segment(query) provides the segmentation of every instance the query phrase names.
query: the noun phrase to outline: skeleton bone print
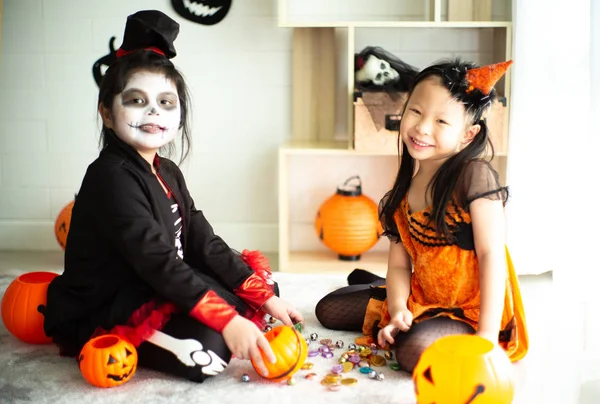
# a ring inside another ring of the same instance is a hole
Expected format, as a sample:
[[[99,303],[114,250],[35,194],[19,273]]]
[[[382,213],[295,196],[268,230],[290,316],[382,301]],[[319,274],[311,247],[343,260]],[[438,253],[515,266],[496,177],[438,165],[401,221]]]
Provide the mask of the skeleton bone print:
[[[182,228],[182,218],[179,212],[179,208],[177,203],[173,203],[171,206],[171,210],[174,216],[175,238],[175,246],[177,250],[177,258],[183,259],[183,248],[181,240]]]
[[[192,339],[188,339],[180,340],[157,330],[151,336],[147,341],[164,349],[171,352],[185,365],[189,367],[202,366],[202,371],[205,375],[214,376],[224,371],[228,364],[215,353],[209,349],[205,351],[203,346],[199,341]]]

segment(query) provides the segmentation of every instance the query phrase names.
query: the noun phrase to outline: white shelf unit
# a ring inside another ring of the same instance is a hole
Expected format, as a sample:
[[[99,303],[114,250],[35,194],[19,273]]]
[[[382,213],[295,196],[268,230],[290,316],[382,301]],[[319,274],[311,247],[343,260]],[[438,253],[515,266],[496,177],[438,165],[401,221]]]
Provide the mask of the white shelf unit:
[[[387,240],[383,239],[357,261],[349,262],[337,260],[337,254],[321,244],[314,229],[314,221],[318,208],[345,179],[357,174],[361,176],[364,194],[377,202],[392,185],[398,168],[398,156],[385,152],[361,152],[353,149],[354,104],[354,55],[369,45],[380,46],[418,68],[423,68],[439,59],[459,56],[482,65],[512,59],[512,0],[487,0],[492,9],[492,19],[488,21],[448,21],[449,3],[464,1],[482,5],[486,0],[373,0],[369,2],[357,0],[279,0],[279,26],[293,28],[292,140],[279,150],[279,271],[307,273],[339,272],[346,273],[357,267],[384,274],[387,266]],[[508,133],[497,134],[494,162],[503,182],[506,172]],[[510,70],[496,86],[497,93],[507,99],[507,119],[509,119],[511,78]]]

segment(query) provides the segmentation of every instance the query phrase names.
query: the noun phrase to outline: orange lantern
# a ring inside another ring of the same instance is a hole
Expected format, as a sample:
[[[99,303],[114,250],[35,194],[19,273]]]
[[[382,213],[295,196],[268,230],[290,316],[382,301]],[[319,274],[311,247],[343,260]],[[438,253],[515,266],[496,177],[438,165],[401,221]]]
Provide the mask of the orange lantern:
[[[382,234],[382,230],[378,217],[378,206],[373,200],[362,194],[362,185],[359,176],[352,176],[342,186],[337,188],[337,192],[322,204],[316,216],[315,229],[321,241],[329,248],[337,253],[340,260],[354,261],[360,259],[360,255],[376,244]],[[348,185],[352,179],[358,179],[358,185]]]
[[[78,358],[79,367],[82,374],[87,381],[94,386],[107,388],[117,386],[125,383],[131,379],[135,373],[137,366],[138,358],[136,349],[129,341],[116,335],[108,334],[93,338],[86,343],[82,349]]]
[[[290,378],[303,366],[308,354],[308,346],[304,337],[294,328],[289,326],[282,325],[272,329],[265,333],[265,337],[268,341],[276,358],[276,363],[271,363],[261,351],[263,361],[268,371],[268,376],[260,375],[271,381],[279,381]],[[256,365],[252,359],[252,365],[256,371]]]
[[[57,240],[63,251],[66,247],[67,237],[70,225],[72,210],[75,201],[72,201],[64,207],[60,212],[56,219],[54,227],[55,235]]]
[[[512,402],[514,390],[514,375],[512,365],[507,355],[502,349],[486,339],[475,335],[454,335],[439,338],[423,352],[413,372],[413,377],[415,392],[418,404],[428,404],[432,403],[441,404],[473,403],[488,404],[508,404]]]
[[[30,272],[22,275],[15,279],[7,288],[2,299],[1,308],[2,321],[9,332],[19,339],[27,343],[36,344],[45,344],[51,342],[51,338],[47,337],[43,328],[44,318],[43,314],[39,311],[40,306],[46,306],[47,296],[47,290],[49,283],[59,274],[48,272]]]

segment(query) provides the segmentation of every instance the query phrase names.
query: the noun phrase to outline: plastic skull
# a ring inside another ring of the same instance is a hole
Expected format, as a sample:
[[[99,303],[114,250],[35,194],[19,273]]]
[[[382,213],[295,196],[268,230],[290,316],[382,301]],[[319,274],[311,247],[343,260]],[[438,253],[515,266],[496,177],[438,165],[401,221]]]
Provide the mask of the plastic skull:
[[[374,55],[370,55],[367,59],[364,65],[356,74],[356,81],[363,83],[371,81],[375,85],[382,86],[389,82],[397,80],[399,77],[399,73],[390,66],[389,62],[378,58]]]

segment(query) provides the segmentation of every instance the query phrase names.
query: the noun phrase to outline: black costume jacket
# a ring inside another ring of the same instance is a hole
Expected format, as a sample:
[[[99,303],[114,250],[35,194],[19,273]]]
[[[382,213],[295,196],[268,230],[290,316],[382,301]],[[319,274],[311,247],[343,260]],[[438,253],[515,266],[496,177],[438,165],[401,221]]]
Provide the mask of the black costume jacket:
[[[112,134],[106,136],[108,144],[87,170],[73,208],[66,248],[64,273],[53,280],[48,289],[47,305],[45,309],[45,332],[60,344],[82,346],[98,328],[109,330],[117,325],[126,324],[131,315],[143,305],[151,301],[171,302],[177,308],[220,332],[237,313],[235,309],[213,291],[203,277],[210,276],[240,297],[252,308],[258,310],[274,293],[266,284],[213,230],[201,211],[197,210],[187,188],[181,171],[172,161],[156,156],[154,165],[158,176],[153,175],[150,165],[133,149]],[[181,239],[185,259],[177,258],[171,203],[156,176],[161,178],[178,204],[183,222]]]

